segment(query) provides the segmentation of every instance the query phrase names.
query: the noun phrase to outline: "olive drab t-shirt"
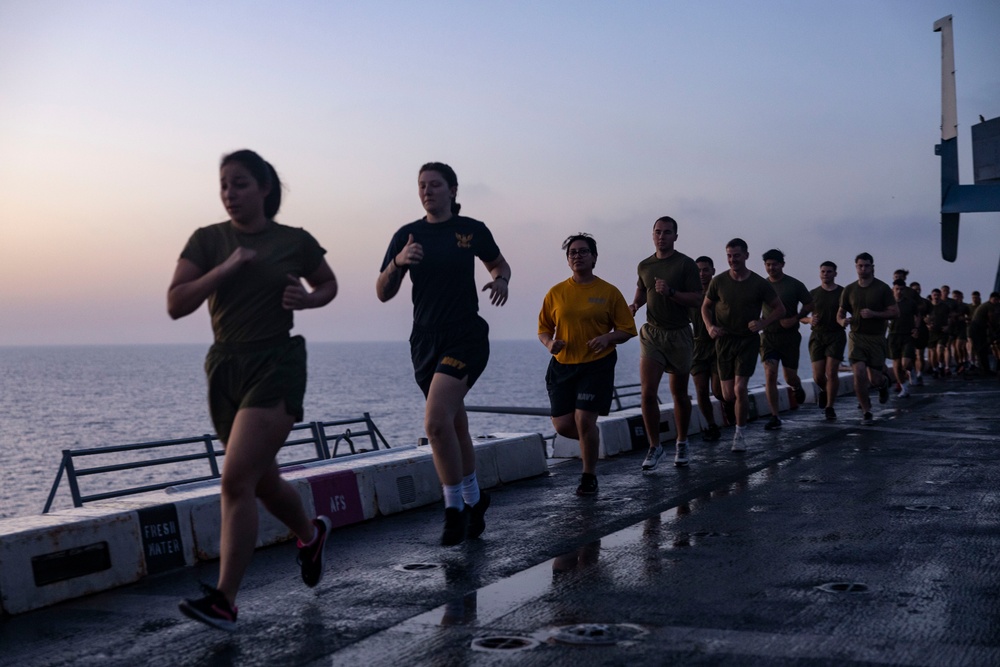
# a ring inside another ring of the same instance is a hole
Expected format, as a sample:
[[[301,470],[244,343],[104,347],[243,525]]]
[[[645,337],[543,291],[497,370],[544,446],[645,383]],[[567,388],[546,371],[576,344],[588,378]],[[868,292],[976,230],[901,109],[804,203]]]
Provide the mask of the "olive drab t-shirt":
[[[896,303],[899,313],[898,317],[891,320],[889,326],[889,334],[911,336],[913,329],[917,328],[916,319],[918,304],[914,299],[904,293]]]
[[[831,333],[844,330],[837,321],[837,313],[839,309],[841,296],[844,288],[836,284],[835,289],[828,291],[821,286],[813,289],[810,293],[813,298],[813,312],[818,322],[812,326],[812,330],[827,333]]]
[[[746,280],[738,281],[732,278],[729,270],[713,278],[706,293],[706,298],[715,303],[715,322],[729,335],[746,337],[759,335],[747,328],[750,322],[760,317],[763,304],[774,301],[777,294],[767,279],[752,271]]]
[[[638,266],[638,287],[646,291],[646,306],[647,322],[661,329],[676,329],[688,326],[691,322],[688,308],[655,291],[656,278],[664,280],[666,284],[679,292],[701,292],[701,284],[697,265],[691,258],[675,250],[672,255],[666,258],[657,258],[655,254],[641,261]]]
[[[288,274],[301,278],[310,275],[318,269],[326,252],[307,231],[273,222],[262,232],[251,234],[239,232],[230,221],[196,229],[181,254],[181,258],[189,260],[205,273],[226,261],[239,246],[256,251],[255,258],[244,264],[208,297],[208,305],[215,341],[222,343],[242,343],[265,340],[288,333],[293,327],[293,312],[282,307],[282,299],[285,289],[290,283]]]
[[[857,281],[845,286],[841,299],[841,307],[852,316],[851,331],[856,334],[885,336],[888,320],[881,318],[861,318],[860,311],[867,308],[876,311],[885,311],[896,303],[891,287],[877,278],[873,278],[872,282],[866,287],[862,287]]]
[[[929,314],[931,321],[929,327],[930,332],[941,333],[949,329],[951,309],[947,303],[942,300],[935,304],[929,301]]]
[[[463,216],[454,216],[446,221],[433,224],[421,219],[403,226],[392,237],[381,267],[382,272],[406,244],[411,233],[423,249],[423,259],[416,265],[403,265],[402,271],[410,274],[413,285],[411,295],[414,311],[414,326],[423,330],[438,330],[469,319],[478,313],[478,292],[475,281],[475,258],[488,263],[500,257],[500,251],[490,231],[483,222]]]
[[[785,319],[799,313],[799,304],[806,305],[813,303],[813,296],[802,282],[785,274],[778,282],[768,281],[785,307]],[[764,330],[768,333],[779,333],[785,331],[793,331],[798,329],[799,325],[798,320],[793,328],[785,328],[779,320],[772,323]],[[770,316],[772,309],[766,302],[762,307],[762,314],[764,318]]]

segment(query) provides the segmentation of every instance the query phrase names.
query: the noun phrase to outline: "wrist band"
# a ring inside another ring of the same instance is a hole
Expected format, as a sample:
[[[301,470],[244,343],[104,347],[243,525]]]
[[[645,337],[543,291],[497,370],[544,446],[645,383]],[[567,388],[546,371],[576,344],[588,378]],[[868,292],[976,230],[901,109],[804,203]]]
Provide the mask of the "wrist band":
[[[394,257],[393,255],[392,262],[393,266],[397,268],[401,268],[401,267],[396,261],[395,255]]]
[[[498,276],[493,280],[504,280],[509,286],[509,279],[506,277],[502,275]]]

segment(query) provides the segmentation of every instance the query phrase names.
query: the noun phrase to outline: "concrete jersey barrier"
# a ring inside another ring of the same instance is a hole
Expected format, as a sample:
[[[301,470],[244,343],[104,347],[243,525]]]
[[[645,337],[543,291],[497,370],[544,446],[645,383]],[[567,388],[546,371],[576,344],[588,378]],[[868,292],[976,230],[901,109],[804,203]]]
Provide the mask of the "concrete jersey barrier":
[[[219,557],[220,511],[219,479],[167,488],[163,490],[41,515],[0,520],[0,611],[5,614],[17,614],[138,581],[144,577]],[[326,513],[336,528],[438,502],[443,497],[428,446],[405,446],[353,455],[283,469],[283,476],[295,487],[309,513]],[[478,478],[483,489],[547,473],[548,469],[544,440],[536,434],[500,434],[474,440]],[[261,508],[257,547],[284,542],[293,538],[289,529]]]

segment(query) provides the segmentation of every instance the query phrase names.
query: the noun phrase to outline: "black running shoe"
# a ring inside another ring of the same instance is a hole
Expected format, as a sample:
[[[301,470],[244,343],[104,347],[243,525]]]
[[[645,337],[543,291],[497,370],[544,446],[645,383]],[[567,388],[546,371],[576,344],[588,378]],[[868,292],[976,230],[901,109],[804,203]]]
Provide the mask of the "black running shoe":
[[[862,425],[873,425],[873,416],[871,412],[864,412],[863,416],[861,421]]]
[[[833,407],[825,407],[825,419],[828,421],[836,421],[836,413]]]
[[[885,376],[882,385],[878,389],[879,400],[880,404],[884,404],[888,401],[889,397],[889,390],[890,384],[888,376]]]
[[[462,509],[452,508],[445,508],[445,520],[441,540],[441,546],[452,546],[457,545],[464,541],[466,537],[469,524],[469,512],[467,506]]]
[[[198,599],[184,599],[179,604],[179,609],[185,616],[221,630],[232,632],[236,629],[237,608],[230,604],[222,592],[205,584],[201,584],[202,590],[207,595]]]
[[[471,539],[477,539],[484,531],[486,526],[485,521],[485,514],[490,505],[491,497],[488,492],[480,490],[480,498],[478,502],[469,508],[469,520],[467,533],[467,537]]]
[[[820,408],[826,408],[828,401],[828,395],[826,389],[819,389],[818,394],[817,403]]]
[[[765,424],[764,429],[769,431],[772,430],[777,430],[781,428],[782,424],[781,420],[776,415],[772,415],[767,423]]]
[[[597,494],[598,490],[598,482],[595,474],[583,473],[581,477],[581,481],[576,491],[577,496],[592,496]]]
[[[711,424],[708,428],[702,431],[702,440],[708,442],[715,442],[721,440],[721,434],[719,426],[716,424]]]
[[[794,396],[796,401],[799,406],[804,405],[806,398],[806,394],[804,388],[801,386],[794,388]]]
[[[319,516],[312,521],[317,530],[316,535],[312,541],[308,544],[297,541],[299,552],[297,561],[300,566],[302,579],[307,586],[314,587],[320,582],[323,574],[323,555],[326,541],[333,524],[327,516]]]

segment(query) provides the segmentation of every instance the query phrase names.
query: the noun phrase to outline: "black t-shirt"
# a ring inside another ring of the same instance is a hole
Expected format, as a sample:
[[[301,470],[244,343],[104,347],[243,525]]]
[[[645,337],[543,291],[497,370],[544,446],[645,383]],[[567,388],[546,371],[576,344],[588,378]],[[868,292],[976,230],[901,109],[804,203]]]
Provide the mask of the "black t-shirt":
[[[468,319],[478,313],[478,292],[475,282],[475,258],[490,263],[500,257],[500,251],[486,225],[480,221],[462,216],[454,216],[446,221],[433,224],[421,219],[403,226],[393,236],[381,266],[382,272],[406,244],[411,233],[415,242],[422,245],[424,257],[417,265],[404,265],[402,270],[409,273],[413,284],[412,299],[414,310],[414,327],[426,330],[440,329]]]

